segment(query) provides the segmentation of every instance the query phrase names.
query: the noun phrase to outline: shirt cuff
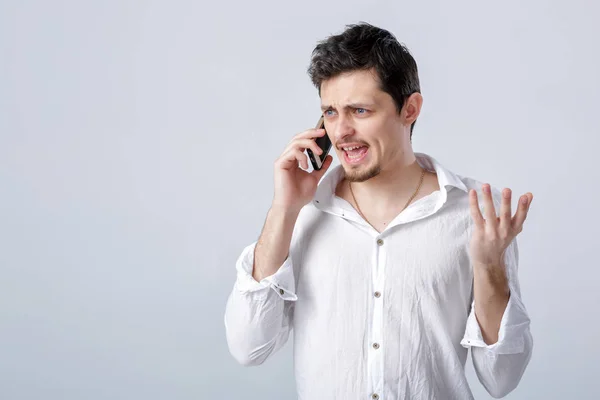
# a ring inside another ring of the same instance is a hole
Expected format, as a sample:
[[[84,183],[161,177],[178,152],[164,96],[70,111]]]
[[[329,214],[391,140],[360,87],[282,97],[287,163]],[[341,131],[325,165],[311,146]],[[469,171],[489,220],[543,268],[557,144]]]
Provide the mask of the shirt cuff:
[[[489,345],[484,341],[480,326],[476,318],[474,303],[472,305],[470,314],[468,318],[464,337],[460,343],[464,348],[477,347],[484,348],[492,354],[518,354],[524,352],[525,338],[525,333],[529,328],[530,320],[523,304],[521,300],[515,291],[511,290],[511,294],[501,321],[498,340],[496,343]]]
[[[236,281],[236,288],[243,293],[253,293],[257,295],[261,294],[266,297],[269,288],[275,291],[283,300],[296,301],[297,297],[295,293],[295,281],[291,257],[288,256],[275,274],[264,278],[259,282],[255,280],[252,274],[254,263],[254,253],[257,242],[254,242],[243,250],[236,263],[237,278]]]

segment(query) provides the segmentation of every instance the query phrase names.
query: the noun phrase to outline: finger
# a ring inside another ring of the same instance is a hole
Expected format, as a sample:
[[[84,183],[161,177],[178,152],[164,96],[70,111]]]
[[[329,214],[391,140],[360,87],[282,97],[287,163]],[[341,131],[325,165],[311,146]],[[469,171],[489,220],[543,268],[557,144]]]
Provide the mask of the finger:
[[[332,155],[328,155],[325,159],[323,163],[322,168],[319,170],[315,170],[311,173],[315,176],[316,179],[320,180],[332,163],[333,159]]]
[[[501,208],[500,213],[500,227],[503,229],[509,230],[512,225],[512,221],[511,202],[512,192],[510,188],[505,188],[502,192]]]
[[[325,129],[321,128],[322,129],[312,128],[307,130],[300,133],[293,138],[293,140],[300,139],[309,139],[319,137],[324,135],[325,133]]]
[[[529,193],[520,197],[518,206],[517,207],[517,211],[512,219],[512,225],[513,229],[517,232],[521,232],[525,220],[530,206],[533,199],[533,194]]]
[[[323,151],[314,140],[310,139],[298,139],[293,141],[292,141],[284,151],[284,152],[288,151],[292,149],[298,149],[302,151],[309,148],[312,150],[315,155],[320,155]]]
[[[485,226],[485,221],[480,211],[479,207],[477,191],[473,189],[469,190],[469,199],[471,215],[476,226],[481,228]]]
[[[284,169],[288,170],[296,168],[300,166],[306,170],[308,169],[308,158],[305,153],[304,153],[298,149],[290,149],[282,154],[282,156],[278,159],[276,163],[278,167]]]
[[[293,154],[298,163],[304,170],[308,170],[308,156],[303,152],[299,150],[295,150],[294,152],[293,150]]]
[[[496,212],[491,192],[491,185],[487,184],[483,184],[482,187],[483,195],[484,213],[486,224],[489,223],[491,227],[495,227],[498,224]]]

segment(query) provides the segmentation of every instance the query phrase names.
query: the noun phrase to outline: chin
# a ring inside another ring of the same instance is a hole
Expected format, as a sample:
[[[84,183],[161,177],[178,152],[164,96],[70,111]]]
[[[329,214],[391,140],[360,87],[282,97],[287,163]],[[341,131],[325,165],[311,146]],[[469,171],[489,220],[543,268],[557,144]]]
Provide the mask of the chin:
[[[365,165],[353,166],[343,165],[345,175],[345,179],[351,182],[363,182],[368,180],[378,175],[382,171],[379,164],[374,165]]]

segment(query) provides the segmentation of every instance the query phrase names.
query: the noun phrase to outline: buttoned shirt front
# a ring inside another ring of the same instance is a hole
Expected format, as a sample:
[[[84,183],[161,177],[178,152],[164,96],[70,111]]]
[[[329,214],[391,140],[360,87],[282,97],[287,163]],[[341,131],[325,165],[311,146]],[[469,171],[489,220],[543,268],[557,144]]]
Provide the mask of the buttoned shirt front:
[[[312,202],[302,209],[295,225],[288,257],[276,273],[257,282],[252,277],[255,241],[242,251],[236,263],[237,277],[226,306],[225,323],[228,345],[231,353],[242,365],[258,365],[283,346],[293,330],[294,368],[298,398],[302,400],[337,399],[391,400],[404,399],[473,399],[464,371],[469,348],[477,376],[488,392],[497,397],[504,395],[516,387],[529,361],[533,345],[529,327],[530,320],[522,300],[517,273],[518,259],[517,240],[513,240],[504,255],[511,297],[501,321],[498,343],[485,344],[474,312],[473,269],[468,250],[473,224],[469,208],[468,190],[476,189],[481,197],[481,182],[455,174],[425,153],[414,153],[421,167],[436,172],[440,189],[410,204],[380,233],[367,223],[349,203],[335,194],[335,188],[343,177],[342,166],[333,167],[322,179]],[[500,206],[500,192],[493,186],[492,193],[497,211]]]

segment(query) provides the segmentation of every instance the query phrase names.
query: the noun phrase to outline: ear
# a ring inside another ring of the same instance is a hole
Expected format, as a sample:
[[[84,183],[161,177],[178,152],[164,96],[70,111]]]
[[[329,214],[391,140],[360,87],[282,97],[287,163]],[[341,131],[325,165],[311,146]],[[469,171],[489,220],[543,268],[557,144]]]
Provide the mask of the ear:
[[[406,100],[402,110],[403,117],[407,125],[412,124],[418,117],[420,113],[423,101],[423,97],[420,93],[416,92],[409,96]]]

